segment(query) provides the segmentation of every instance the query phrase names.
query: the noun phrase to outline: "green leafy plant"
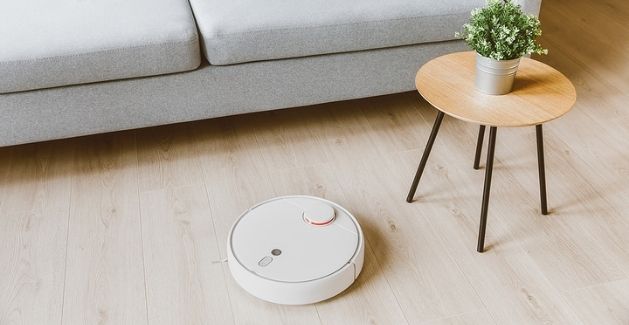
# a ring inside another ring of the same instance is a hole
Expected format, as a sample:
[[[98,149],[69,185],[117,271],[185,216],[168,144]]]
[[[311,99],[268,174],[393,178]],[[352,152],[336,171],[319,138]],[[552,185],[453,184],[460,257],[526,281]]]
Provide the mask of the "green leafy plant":
[[[486,7],[474,9],[471,13],[470,21],[463,26],[463,32],[455,35],[464,39],[469,46],[483,56],[498,60],[506,60],[515,59],[528,54],[546,54],[549,52],[536,42],[536,38],[542,34],[541,25],[537,17],[524,13],[520,6],[509,0],[488,0]]]

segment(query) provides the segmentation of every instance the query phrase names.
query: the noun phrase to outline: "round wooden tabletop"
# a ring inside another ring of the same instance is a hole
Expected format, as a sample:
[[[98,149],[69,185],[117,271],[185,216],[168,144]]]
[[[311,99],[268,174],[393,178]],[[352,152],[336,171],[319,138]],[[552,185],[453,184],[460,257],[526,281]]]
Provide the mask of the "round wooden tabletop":
[[[433,106],[444,113],[462,120],[483,125],[502,127],[513,127],[537,125],[558,118],[570,110],[576,101],[576,91],[571,82],[559,71],[541,62],[528,58],[522,58],[511,93],[504,95],[486,95],[476,90],[474,85],[475,73],[475,51],[448,54],[434,59],[421,67],[416,76],[416,86],[420,94]]]

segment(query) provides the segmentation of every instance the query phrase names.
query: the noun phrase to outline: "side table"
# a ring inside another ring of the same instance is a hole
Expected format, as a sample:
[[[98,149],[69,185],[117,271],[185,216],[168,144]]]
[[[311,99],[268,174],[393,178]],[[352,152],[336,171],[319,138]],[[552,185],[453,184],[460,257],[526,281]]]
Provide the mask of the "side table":
[[[529,58],[522,58],[512,93],[500,96],[486,95],[477,91],[474,86],[475,62],[475,53],[471,51],[445,55],[432,60],[421,67],[416,76],[416,88],[423,98],[439,111],[435,121],[407,198],[407,202],[412,202],[418,185],[442,121],[446,114],[455,118],[480,125],[473,168],[478,170],[486,125],[490,127],[477,248],[477,252],[483,252],[493,165],[497,127],[516,127],[535,126],[536,134],[541,206],[542,215],[548,214],[547,205],[542,124],[557,118],[568,112],[576,102],[576,92],[574,86],[562,73],[543,63]]]

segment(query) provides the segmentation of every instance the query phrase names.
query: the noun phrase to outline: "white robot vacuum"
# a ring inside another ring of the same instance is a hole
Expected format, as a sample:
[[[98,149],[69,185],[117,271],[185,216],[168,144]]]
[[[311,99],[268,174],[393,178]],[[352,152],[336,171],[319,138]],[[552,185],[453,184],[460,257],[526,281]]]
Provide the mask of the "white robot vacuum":
[[[268,200],[257,205],[244,212],[234,224],[229,234],[227,246],[228,264],[235,281],[245,290],[257,298],[274,303],[290,305],[298,305],[315,303],[335,296],[350,286],[358,276],[362,269],[364,257],[364,240],[362,231],[356,219],[345,209],[336,203],[320,198],[308,196],[285,196]]]

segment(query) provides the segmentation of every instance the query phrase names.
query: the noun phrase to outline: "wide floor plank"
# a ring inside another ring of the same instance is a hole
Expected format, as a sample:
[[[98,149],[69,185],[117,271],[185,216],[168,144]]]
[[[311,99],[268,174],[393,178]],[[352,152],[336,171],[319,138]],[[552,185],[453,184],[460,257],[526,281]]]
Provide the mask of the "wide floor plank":
[[[202,176],[201,159],[192,146],[180,145],[194,141],[191,132],[175,128],[173,133],[168,131],[174,127],[170,126],[163,130],[153,129],[138,135],[138,156],[139,168],[140,206],[147,298],[147,306],[149,323],[162,324],[229,324],[234,322],[228,294],[225,275],[222,268],[212,217],[209,212],[209,203]]]
[[[142,234],[146,275],[147,303],[149,322],[157,324],[225,324],[234,323],[226,285],[226,279],[219,261],[220,257],[210,216],[206,192],[204,186],[189,186],[170,189],[148,191],[141,193]]]
[[[63,316],[63,324],[142,324],[147,322],[144,269],[139,209],[137,155],[134,137],[128,134],[106,135],[79,141],[75,164],[76,168],[72,176],[72,188],[66,268]]]
[[[0,215],[0,324],[32,324],[61,323],[63,298],[70,188],[69,175],[71,168],[72,147],[68,145],[52,146],[48,144],[38,144],[11,149],[9,158],[0,162],[1,195]]]
[[[574,291],[567,294],[569,300],[579,316],[585,324],[626,324],[629,319],[629,280],[622,280],[624,281],[611,282]]]

